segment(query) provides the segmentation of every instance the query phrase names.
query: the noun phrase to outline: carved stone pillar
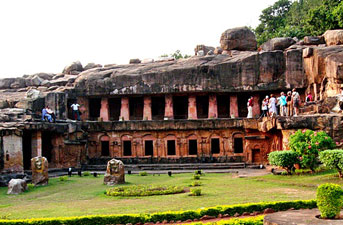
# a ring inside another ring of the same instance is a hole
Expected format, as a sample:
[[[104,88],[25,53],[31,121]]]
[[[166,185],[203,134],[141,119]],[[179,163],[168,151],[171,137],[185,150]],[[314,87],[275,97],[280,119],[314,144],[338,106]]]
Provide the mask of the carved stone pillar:
[[[166,95],[165,98],[165,112],[164,119],[166,120],[173,119],[173,100],[172,95]]]
[[[143,116],[143,120],[152,120],[151,102],[151,97],[149,96],[145,96],[144,99],[144,103]]]
[[[188,119],[197,119],[197,114],[196,97],[193,95],[188,97]]]
[[[261,113],[260,98],[260,96],[256,94],[254,96],[253,94],[254,101],[253,110],[252,108],[253,118],[258,115],[258,117]]]
[[[215,94],[211,94],[209,97],[209,107],[208,118],[212,119],[216,119],[218,117],[217,104],[217,99]]]
[[[77,103],[80,105],[79,110],[81,113],[80,117],[82,121],[88,120],[89,118],[89,102],[87,97],[78,97],[77,99]],[[70,104],[68,107],[68,110],[72,110]]]
[[[314,101],[317,101],[318,97],[317,90],[317,84],[315,83],[313,84],[314,94]]]
[[[101,102],[100,117],[101,117],[103,121],[109,121],[109,111],[108,98],[102,98]]]
[[[237,95],[230,95],[230,116],[234,116],[235,118],[239,117],[238,108],[238,102]]]
[[[32,138],[32,145],[31,143],[32,151],[32,157],[41,156],[42,156],[42,136],[41,138],[42,134],[41,131],[35,131],[37,132],[33,133]]]
[[[121,105],[120,116],[120,120],[128,121],[129,119],[129,98],[127,97],[122,97],[121,100]]]

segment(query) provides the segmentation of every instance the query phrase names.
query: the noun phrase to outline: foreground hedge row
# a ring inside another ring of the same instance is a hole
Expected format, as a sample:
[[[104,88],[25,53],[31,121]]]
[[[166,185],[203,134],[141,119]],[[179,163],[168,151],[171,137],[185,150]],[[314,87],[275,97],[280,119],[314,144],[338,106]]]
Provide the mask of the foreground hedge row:
[[[264,216],[260,216],[256,217],[245,218],[241,219],[237,218],[226,220],[217,221],[215,222],[203,223],[199,222],[189,224],[191,225],[263,225],[263,220]]]
[[[165,220],[170,221],[177,221],[179,220],[184,221],[190,219],[198,219],[205,215],[213,216],[217,216],[220,214],[228,214],[232,216],[237,213],[242,214],[245,212],[261,212],[267,208],[271,208],[275,211],[283,211],[292,208],[297,209],[306,208],[316,208],[317,206],[315,200],[301,200],[297,201],[270,202],[260,203],[254,203],[234,205],[226,205],[206,208],[195,210],[162,212],[162,213],[145,214],[107,215],[93,215],[77,217],[44,218],[19,220],[0,220],[0,224],[13,225],[24,225],[28,224],[41,225],[92,225],[115,224],[125,224],[130,223],[134,224],[139,223],[163,221]]]

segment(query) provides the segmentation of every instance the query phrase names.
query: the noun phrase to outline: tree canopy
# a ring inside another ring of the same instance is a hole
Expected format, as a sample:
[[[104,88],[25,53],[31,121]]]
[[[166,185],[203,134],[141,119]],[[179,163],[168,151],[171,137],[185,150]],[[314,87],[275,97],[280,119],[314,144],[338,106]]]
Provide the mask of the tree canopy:
[[[322,35],[326,30],[333,29],[343,28],[343,0],[297,0],[293,1],[289,0],[279,0],[271,6],[263,10],[259,18],[260,24],[256,27],[255,32],[257,37],[257,41],[259,45],[274,37],[296,37],[301,39],[305,36],[311,36]]]

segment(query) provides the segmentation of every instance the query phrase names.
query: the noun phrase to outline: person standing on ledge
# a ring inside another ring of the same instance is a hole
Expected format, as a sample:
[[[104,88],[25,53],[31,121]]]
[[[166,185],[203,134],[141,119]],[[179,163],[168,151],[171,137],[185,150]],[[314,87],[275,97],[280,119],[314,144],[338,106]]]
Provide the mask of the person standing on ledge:
[[[80,116],[79,109],[80,105],[77,103],[73,103],[71,106],[71,107],[73,111],[72,116],[73,114],[74,119],[80,121]]]
[[[254,101],[253,97],[250,97],[248,100],[247,107],[248,105],[248,113],[247,118],[253,118],[253,114],[252,110],[253,104],[253,99]]]
[[[293,106],[294,108],[294,116],[298,116],[299,110],[300,100],[300,96],[298,92],[297,92],[295,88],[292,91]]]

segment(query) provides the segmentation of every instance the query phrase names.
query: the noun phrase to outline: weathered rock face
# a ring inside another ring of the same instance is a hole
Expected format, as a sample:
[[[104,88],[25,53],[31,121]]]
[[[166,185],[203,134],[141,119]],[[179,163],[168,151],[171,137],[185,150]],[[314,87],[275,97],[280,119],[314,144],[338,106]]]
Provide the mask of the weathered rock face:
[[[280,38],[274,38],[268,41],[261,46],[262,50],[266,51],[283,50],[287,48],[293,44],[295,43],[294,39],[293,39],[289,37],[282,37]]]
[[[343,81],[343,46],[331,46],[329,47],[313,47],[312,54],[304,58],[304,63],[303,67],[309,83],[310,87],[316,85],[317,93],[320,97],[321,100],[329,96],[333,96],[339,93],[339,89]]]
[[[43,186],[48,184],[49,177],[48,176],[48,162],[46,158],[44,157],[35,157],[31,159],[32,177],[32,183],[37,186],[43,185]]]
[[[76,75],[83,71],[83,67],[81,63],[82,62],[76,61],[78,62],[73,62],[73,63],[65,67],[63,71],[64,74]]]
[[[341,30],[329,30],[325,32],[323,36],[324,36],[326,44],[329,46],[336,45],[342,45],[343,43],[343,29],[339,29]]]
[[[230,55],[218,55],[199,57],[192,57],[188,59],[146,64],[124,65],[119,65],[111,67],[90,69],[81,73],[75,81],[75,93],[83,95],[120,94],[141,94],[209,91],[234,92],[265,90],[273,90],[295,87],[305,87],[306,81],[303,70],[302,63],[302,50],[293,50],[285,56],[282,51],[268,52],[260,52],[238,51],[232,50]],[[290,71],[285,73],[287,67]],[[297,79],[292,79],[293,75]]]
[[[220,40],[221,48],[224,50],[233,50],[248,51],[252,51],[256,50],[257,44],[256,38],[254,33],[249,29],[246,27],[238,27],[240,28],[235,28],[226,30],[221,36]]]
[[[323,36],[306,36],[305,35],[303,44],[306,45],[314,45],[325,44],[325,41]]]
[[[8,185],[8,189],[7,194],[19,194],[27,190],[27,185],[25,180],[21,179],[11,179]]]
[[[108,185],[121,184],[125,183],[125,176],[124,165],[122,161],[114,159],[111,159],[107,164],[107,168],[106,173],[104,177],[104,184]]]

